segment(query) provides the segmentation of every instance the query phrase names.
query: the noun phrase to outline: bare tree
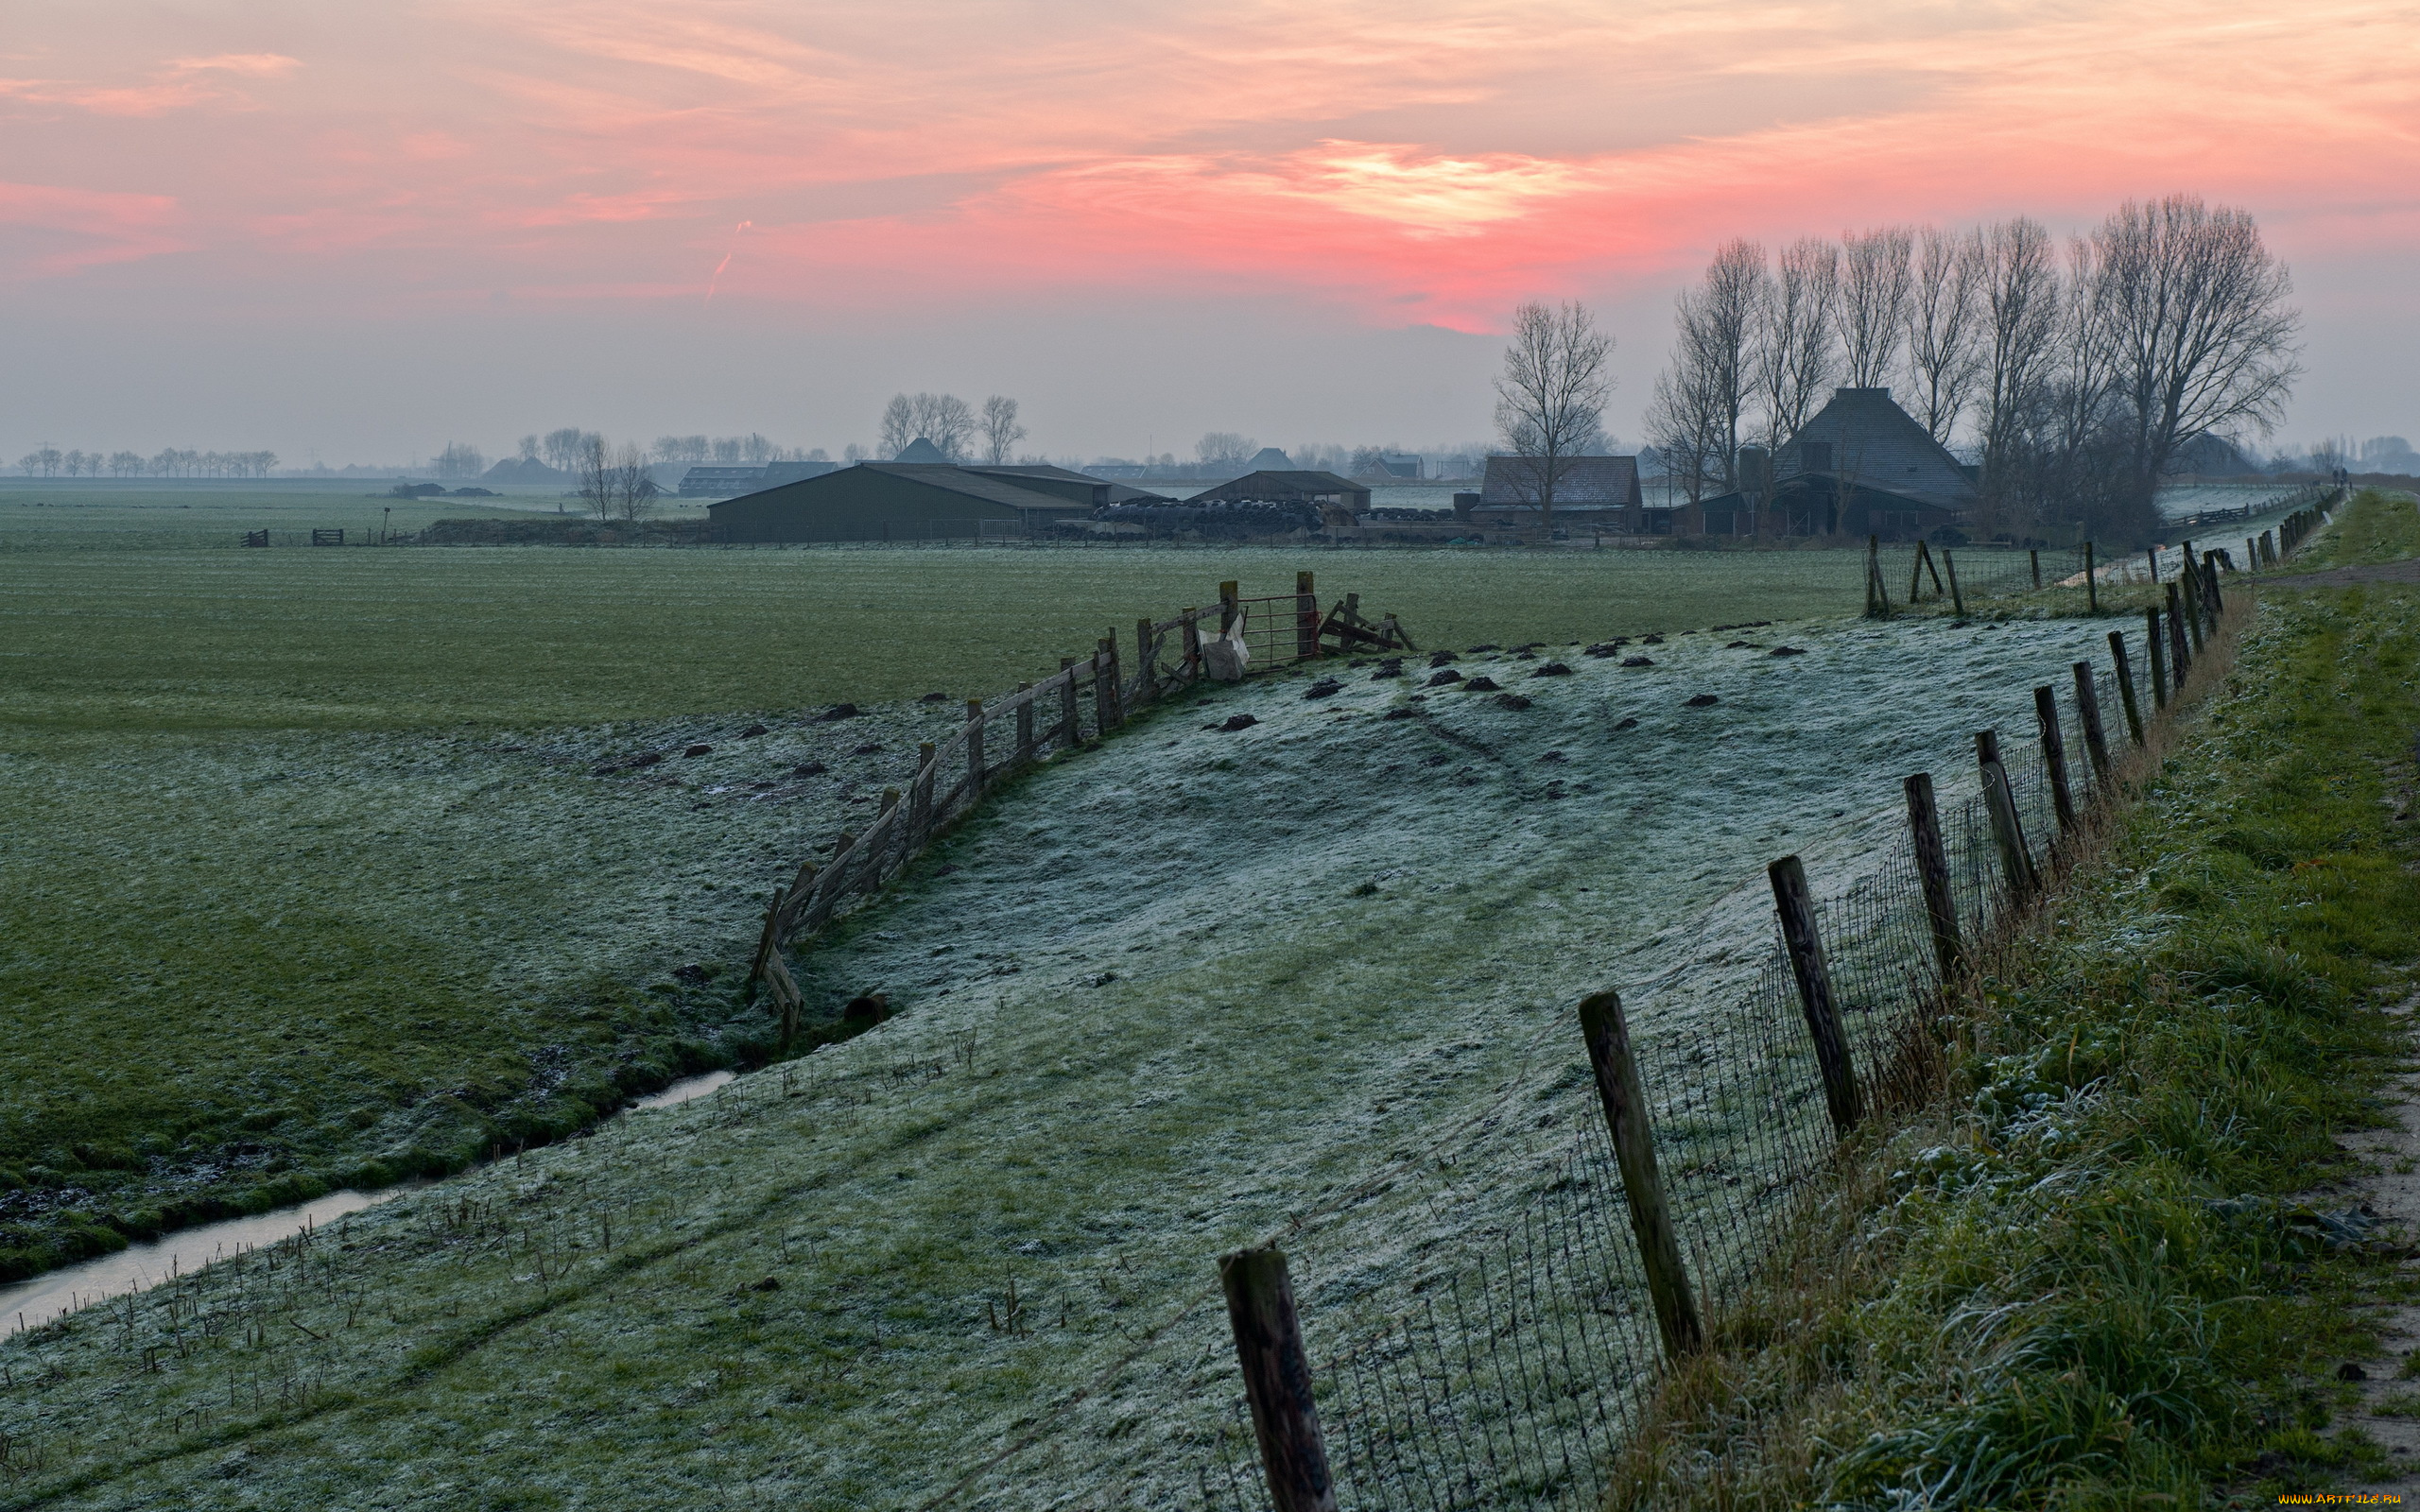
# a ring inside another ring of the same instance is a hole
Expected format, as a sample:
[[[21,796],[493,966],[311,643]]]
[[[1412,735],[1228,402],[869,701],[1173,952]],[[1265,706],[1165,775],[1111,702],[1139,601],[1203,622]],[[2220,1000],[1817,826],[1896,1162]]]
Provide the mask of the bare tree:
[[[2148,205],[2127,201],[2091,235],[2096,270],[2093,292],[2113,354],[2115,386],[2126,414],[2128,482],[2146,509],[2178,446],[2208,431],[2247,426],[2266,435],[2273,428],[2299,370],[2294,345],[2300,314],[2286,304],[2291,283],[2285,266],[2267,251],[2254,218],[2244,211],[2205,205],[2197,196],[2176,195]]]
[[[778,458],[782,449],[759,433],[752,432],[740,440],[740,453],[742,460],[749,465],[763,465]]]
[[[1757,376],[1770,444],[1777,448],[1789,441],[1804,424],[1834,380],[1836,358],[1833,312],[1840,289],[1840,252],[1831,243],[1803,237],[1780,253],[1775,280],[1764,303],[1755,344]]]
[[[986,461],[994,466],[1007,464],[1011,458],[1015,443],[1029,434],[1018,421],[1018,402],[1012,398],[994,394],[984,401],[981,415],[981,432]]]
[[[1237,433],[1226,432],[1210,432],[1204,434],[1196,444],[1195,449],[1198,461],[1205,471],[1240,470],[1259,449],[1256,439]]]
[[[543,438],[542,444],[547,463],[562,472],[577,473],[583,458],[594,444],[601,444],[601,438],[574,426],[553,430]]]
[[[1540,506],[1542,528],[1551,533],[1555,490],[1580,458],[1602,444],[1602,412],[1616,384],[1606,369],[1615,344],[1612,335],[1598,331],[1592,312],[1576,301],[1554,308],[1532,301],[1516,309],[1512,341],[1496,382],[1496,426],[1526,489]]]
[[[144,470],[145,459],[138,454],[126,450],[112,453],[108,459],[108,469],[114,476],[125,477],[138,474]]]
[[[439,477],[452,479],[475,477],[486,470],[487,460],[483,453],[476,447],[468,443],[449,442],[437,458],[435,470]]]
[[[2053,360],[2062,305],[2060,284],[2048,233],[2037,222],[2021,216],[1988,227],[1981,233],[1978,392],[1983,482],[1978,524],[1990,532],[2001,524],[2000,515],[2015,504],[2012,490],[2020,445],[2038,413]]]
[[[1897,350],[1905,329],[1911,293],[1913,233],[1904,227],[1887,227],[1843,235],[1842,271],[1833,315],[1840,333],[1846,384],[1855,387],[1884,387],[1894,368]]]
[[[600,522],[610,519],[614,497],[614,455],[600,434],[585,434],[572,462],[576,491],[587,509],[594,512]]]
[[[881,423],[879,453],[893,459],[919,438],[927,440],[952,461],[963,460],[976,430],[974,413],[964,401],[953,395],[920,392],[914,395],[895,394],[886,407]]]
[[[1979,303],[1983,266],[1982,243],[1979,232],[1952,233],[1928,226],[1919,232],[1906,320],[1911,411],[1937,442],[1946,445],[1969,403],[1978,372]]]
[[[1676,350],[1674,366],[1660,373],[1645,417],[1649,440],[1662,457],[1668,477],[1678,482],[1692,506],[1722,483],[1736,457],[1737,410],[1727,408],[1707,366],[1686,362]]]
[[[536,435],[532,434],[522,437],[518,443],[518,459],[525,463],[538,460],[540,453],[540,440]]]
[[[1765,250],[1756,244],[1737,238],[1719,248],[1699,286],[1681,295],[1676,317],[1677,334],[1673,360],[1673,397],[1690,406],[1712,405],[1720,438],[1700,438],[1691,444],[1707,472],[1698,481],[1700,488],[1719,482],[1725,491],[1738,486],[1736,463],[1745,416],[1755,383],[1755,344],[1761,315],[1770,293]]]

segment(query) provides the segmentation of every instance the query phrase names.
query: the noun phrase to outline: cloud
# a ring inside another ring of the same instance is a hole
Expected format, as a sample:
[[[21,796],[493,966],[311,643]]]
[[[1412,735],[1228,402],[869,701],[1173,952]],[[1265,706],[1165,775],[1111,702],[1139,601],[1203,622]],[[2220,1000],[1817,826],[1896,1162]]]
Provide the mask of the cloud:
[[[177,72],[225,72],[263,77],[279,77],[302,66],[298,59],[279,54],[257,53],[253,54],[223,54],[207,57],[173,60],[167,66]]]
[[[181,233],[182,212],[175,199],[161,196],[101,192],[80,188],[0,181],[0,279],[14,280],[61,276],[103,265],[131,262],[185,249],[190,244]]]

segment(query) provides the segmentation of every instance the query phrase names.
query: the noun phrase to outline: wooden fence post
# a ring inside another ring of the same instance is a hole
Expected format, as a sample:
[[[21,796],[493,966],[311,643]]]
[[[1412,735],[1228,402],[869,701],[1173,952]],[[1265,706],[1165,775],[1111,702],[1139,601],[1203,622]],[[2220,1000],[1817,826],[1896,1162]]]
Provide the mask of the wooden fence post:
[[[1945,988],[1955,979],[1961,969],[1962,953],[1952,880],[1940,826],[1935,792],[1929,773],[1915,773],[1904,780],[1913,850],[1922,886],[1940,979]]]
[[[1238,581],[1229,579],[1219,584],[1219,596],[1220,607],[1219,635],[1225,636],[1233,630],[1239,609],[1240,597]]]
[[[2247,573],[2257,571],[2259,564],[2256,541],[2256,538],[2245,538],[2244,543],[2246,547],[2245,565],[2243,570]]]
[[[2223,599],[2216,551],[2205,552],[2202,569],[2204,578],[2202,594],[2207,617],[2207,628],[2214,633],[2224,611]]]
[[[2187,644],[2187,636],[2179,586],[2173,580],[2166,585],[2167,621],[2172,690],[2180,695],[2193,661]]]
[[[1607,991],[1591,995],[1580,1004],[1581,1025],[1628,1200],[1631,1217],[1668,1361],[1676,1361],[1703,1348],[1703,1327],[1660,1177],[1643,1083],[1633,1056],[1618,994]]]
[[[1296,607],[1295,648],[1297,661],[1315,660],[1320,654],[1319,641],[1320,616],[1312,572],[1298,572],[1295,595]]]
[[[1845,1137],[1862,1118],[1861,1100],[1820,939],[1811,898],[1800,857],[1791,854],[1769,866],[1769,875],[1787,950],[1824,1086],[1827,1108],[1837,1134]]]
[[[2070,833],[2076,829],[2077,816],[2068,778],[2066,753],[2055,702],[2055,690],[2050,684],[2035,688],[2033,695],[2046,773],[2050,784],[2058,827],[2063,835]]]
[[[1137,708],[1153,700],[1157,693],[1154,670],[1157,654],[1157,637],[1154,632],[1154,623],[1150,617],[1138,619],[1136,636],[1137,652],[1135,692],[1132,703]]]
[[[1880,585],[1880,571],[1878,561],[1878,534],[1869,535],[1869,553],[1866,565],[1865,583],[1866,605],[1865,618],[1883,618],[1877,596]]]
[[[1115,638],[1102,638],[1098,644],[1093,665],[1098,726],[1103,734],[1123,725],[1123,714],[1120,697],[1118,667]]]
[[[2111,765],[2093,669],[2090,662],[2077,662],[2071,668],[2082,732],[2094,777],[2097,795],[2107,786]]]
[[[2084,543],[2084,565],[2088,600],[2088,612],[2095,614],[2099,613],[2097,574],[2095,560],[2095,544],[2088,539]]]
[[[2031,897],[2038,884],[2011,785],[2001,762],[1996,731],[1977,731],[1975,738],[1986,806],[2006,885],[2013,901],[2021,902]]]
[[[2108,633],[2108,642],[2113,662],[2114,673],[2119,691],[2122,707],[2133,745],[2139,747],[2144,743],[2143,726],[2122,632],[2114,630]]]
[[[911,790],[908,833],[910,847],[921,846],[933,822],[933,793],[937,764],[935,745],[929,741],[919,744],[917,770]]]
[[[1954,559],[1954,553],[1945,547],[1941,558],[1947,572],[1949,589],[1953,602],[1954,613],[1962,620],[1967,616]]]
[[[1183,680],[1189,687],[1199,680],[1201,674],[1201,655],[1198,608],[1187,607],[1182,616]]]
[[[2180,593],[2187,635],[2194,657],[2198,658],[2203,648],[2203,626],[2204,612],[2200,591],[2200,573],[2197,565],[2188,558],[2183,565],[2175,585]]]
[[[2146,610],[2147,654],[2153,697],[2154,713],[2165,710],[2168,702],[2168,680],[2161,612],[2155,608]]]
[[[2147,558],[2149,562],[2151,584],[2157,585],[2160,581],[2158,575],[2158,549],[2156,545],[2147,548]]]
[[[969,806],[976,801],[984,787],[987,772],[984,746],[985,717],[983,706],[979,699],[967,699],[965,703],[966,721],[965,737],[967,755],[967,788]]]
[[[1218,1263],[1249,1408],[1275,1512],[1335,1512],[1336,1499],[1284,1253],[1271,1246],[1236,1251]]]

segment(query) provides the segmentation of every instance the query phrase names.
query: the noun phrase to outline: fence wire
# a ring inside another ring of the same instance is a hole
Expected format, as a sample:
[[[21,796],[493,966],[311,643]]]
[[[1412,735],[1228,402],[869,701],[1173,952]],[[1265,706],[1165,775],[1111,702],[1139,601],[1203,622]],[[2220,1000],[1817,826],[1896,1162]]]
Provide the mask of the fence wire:
[[[1314,1389],[1340,1505],[1352,1512],[1455,1512],[1477,1508],[1547,1509],[1592,1506],[1656,1382],[1662,1348],[1617,1165],[1602,1119],[1585,1115],[1530,1182],[1513,1215],[1434,1248],[1404,1278],[1340,1315],[1305,1314]],[[1771,1261],[1836,1143],[1793,973],[1777,932],[1752,988],[1684,1022],[1634,1024],[1634,1040],[1668,1205],[1701,1301],[1738,1295]],[[1850,885],[1818,901],[1817,918],[1853,1060],[1869,1101],[1911,1085],[1927,1044],[1938,1044],[1941,982],[1913,842],[1906,833]],[[1199,1504],[1224,1512],[1256,1512],[1270,1502],[1236,1370],[1222,1350],[1225,1319],[1205,1309],[1200,1354],[1224,1401],[1200,1436]],[[1999,924],[2013,902],[1985,807],[1979,795],[1944,798],[1940,823],[1962,938],[1971,939]],[[2033,863],[2046,866],[2059,833],[2039,727],[2031,717],[2001,733],[2002,759]],[[2070,709],[2060,730],[2076,808],[2091,802],[2093,774]],[[1321,1266],[1321,1234],[1288,1241],[1301,1278]],[[2102,703],[2117,704],[2111,674],[2096,667]]]

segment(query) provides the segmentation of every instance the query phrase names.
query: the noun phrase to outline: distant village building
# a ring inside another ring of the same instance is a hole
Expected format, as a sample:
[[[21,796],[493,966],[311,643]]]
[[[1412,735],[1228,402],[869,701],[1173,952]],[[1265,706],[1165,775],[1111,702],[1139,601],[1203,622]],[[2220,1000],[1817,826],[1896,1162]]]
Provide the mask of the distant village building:
[[[1137,490],[1052,466],[958,466],[945,463],[864,462],[717,502],[708,508],[715,540],[731,542],[953,540],[1035,533],[1064,522],[1089,520],[1096,509],[1129,500],[1157,497]]]
[[[1893,400],[1888,387],[1840,387],[1829,402],[1766,462],[1759,449],[1742,448],[1739,490],[1706,499],[1694,510],[1696,528],[1712,535],[1875,535],[1886,540],[1912,540],[1963,521],[1977,498],[1976,471],[1961,463]]]
[[[1288,454],[1274,447],[1263,447],[1246,464],[1247,474],[1265,471],[1283,472],[1294,470],[1294,463]]]
[[[1379,464],[1386,475],[1415,480],[1423,476],[1423,461],[1418,455],[1388,455],[1379,458]]]
[[[1552,490],[1552,521],[1555,527],[1593,530],[1610,534],[1668,533],[1668,522],[1645,518],[1635,456],[1582,456],[1560,459]],[[1477,502],[1466,511],[1472,524],[1487,528],[1522,531],[1540,529],[1546,523],[1544,461],[1536,457],[1489,455]]]

